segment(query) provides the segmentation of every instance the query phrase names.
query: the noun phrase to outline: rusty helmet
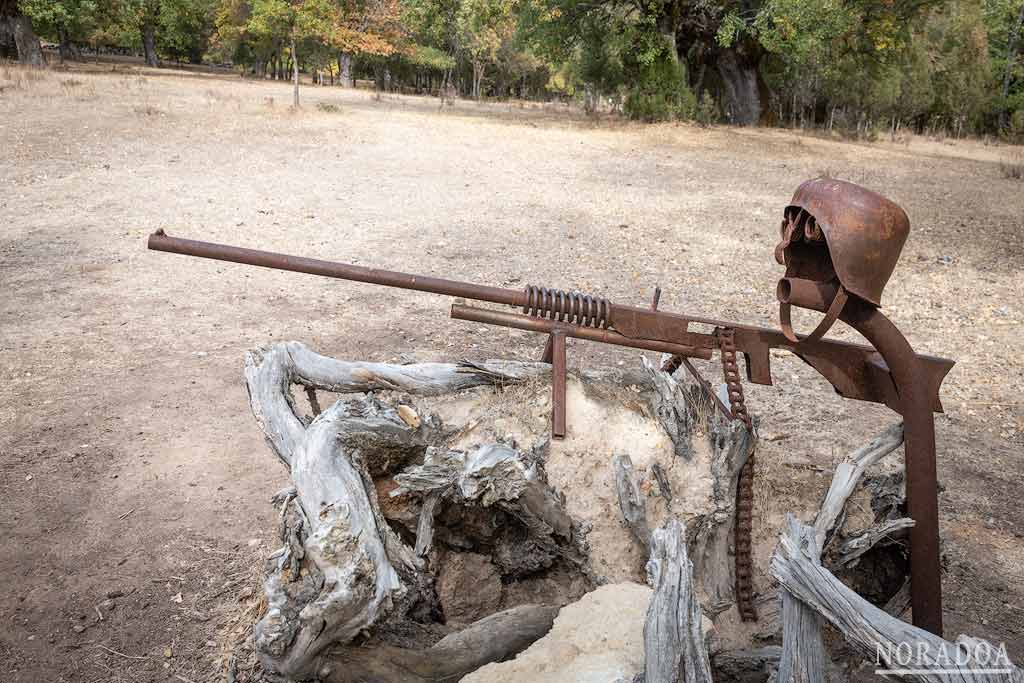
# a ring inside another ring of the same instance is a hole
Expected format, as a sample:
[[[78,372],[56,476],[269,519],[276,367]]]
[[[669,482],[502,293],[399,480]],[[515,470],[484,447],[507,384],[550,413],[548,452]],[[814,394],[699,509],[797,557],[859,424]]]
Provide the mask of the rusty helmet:
[[[909,218],[900,206],[876,193],[855,184],[825,177],[821,177],[801,183],[785,211],[782,242],[776,248],[776,258],[787,266],[787,276],[825,281],[835,277],[845,290],[876,306],[880,306],[882,292],[895,267],[909,232]]]

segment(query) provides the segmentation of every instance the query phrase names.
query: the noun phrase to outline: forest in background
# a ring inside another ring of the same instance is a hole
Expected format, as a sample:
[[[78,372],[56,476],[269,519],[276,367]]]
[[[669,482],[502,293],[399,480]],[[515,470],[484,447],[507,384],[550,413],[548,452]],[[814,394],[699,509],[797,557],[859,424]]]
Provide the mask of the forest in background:
[[[322,85],[352,86],[356,79],[371,80],[379,90],[484,98],[574,99],[591,112],[619,111],[639,121],[681,120],[823,128],[862,138],[904,131],[957,137],[969,134],[1024,140],[1024,0],[0,0],[0,56],[40,65],[46,60],[41,41],[52,46],[59,61],[79,59],[83,53],[122,52],[142,55],[151,67],[162,60],[232,66],[248,77],[297,80],[300,70]]]

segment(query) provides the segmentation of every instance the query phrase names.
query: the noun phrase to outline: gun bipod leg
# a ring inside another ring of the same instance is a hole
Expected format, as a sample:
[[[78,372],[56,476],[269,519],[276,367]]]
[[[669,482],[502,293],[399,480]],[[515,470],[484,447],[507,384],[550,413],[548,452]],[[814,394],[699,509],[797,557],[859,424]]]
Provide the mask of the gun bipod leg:
[[[553,343],[551,334],[549,334],[539,362],[548,363],[552,363]]]
[[[552,395],[552,437],[556,439],[564,438],[566,431],[566,336],[564,332],[555,331],[550,334],[548,343],[551,349]]]

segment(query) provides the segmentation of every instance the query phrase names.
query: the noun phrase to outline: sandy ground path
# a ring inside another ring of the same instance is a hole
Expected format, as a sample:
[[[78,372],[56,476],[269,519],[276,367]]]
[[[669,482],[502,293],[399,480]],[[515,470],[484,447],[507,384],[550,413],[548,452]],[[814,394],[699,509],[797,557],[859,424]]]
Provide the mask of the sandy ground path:
[[[656,283],[663,287],[662,308],[771,325],[777,268],[772,258],[780,211],[799,182],[825,172],[873,187],[905,206],[914,228],[884,303],[918,349],[959,359],[942,392],[947,412],[938,419],[948,629],[1006,641],[1015,657],[1024,659],[1024,527],[1022,467],[1024,367],[1016,351],[1024,310],[1019,298],[1024,257],[1024,186],[999,174],[1000,151],[970,143],[848,144],[772,131],[586,123],[561,110],[462,103],[440,112],[434,100],[405,97],[375,101],[365,92],[304,88],[304,110],[288,112],[289,89],[280,85],[148,71],[145,75],[49,73],[0,93],[0,482],[4,494],[0,526],[0,657],[4,681],[212,680],[223,667],[216,634],[226,609],[247,593],[255,559],[274,545],[274,515],[267,499],[287,478],[263,444],[248,410],[241,368],[246,349],[296,338],[329,355],[378,360],[536,355],[542,341],[529,335],[448,321],[443,298],[146,252],[144,237],[158,227],[179,235],[514,287],[532,283],[594,291],[620,302],[647,302]],[[775,363],[776,387],[750,387],[747,400],[774,438],[761,449],[762,528],[778,528],[784,512],[828,482],[809,462],[826,469],[892,418],[883,407],[842,402],[800,362],[782,358]],[[569,364],[637,362],[629,352],[572,344]]]

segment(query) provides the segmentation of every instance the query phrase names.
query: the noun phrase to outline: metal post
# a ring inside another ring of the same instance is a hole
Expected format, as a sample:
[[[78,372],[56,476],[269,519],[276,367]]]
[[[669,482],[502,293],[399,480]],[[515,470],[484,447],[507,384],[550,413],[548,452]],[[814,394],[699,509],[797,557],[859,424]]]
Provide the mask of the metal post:
[[[552,351],[552,437],[556,439],[564,439],[566,432],[566,334],[561,331],[553,331],[550,336]]]
[[[935,429],[927,377],[922,370],[920,361],[907,340],[893,324],[875,308],[859,302],[846,307],[843,319],[860,332],[876,347],[890,369],[899,397],[898,410],[904,420],[904,440],[908,515],[916,522],[910,530],[910,562],[911,602],[914,625],[942,637],[943,630]]]
[[[540,361],[544,363],[551,363],[552,359],[553,343],[551,335],[549,335],[546,341],[542,354]]]

